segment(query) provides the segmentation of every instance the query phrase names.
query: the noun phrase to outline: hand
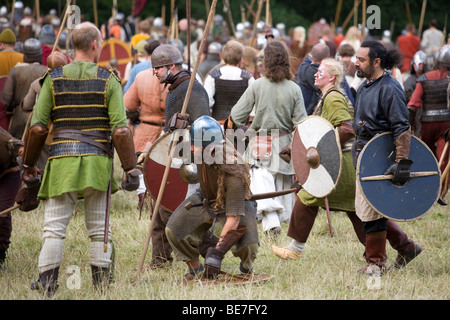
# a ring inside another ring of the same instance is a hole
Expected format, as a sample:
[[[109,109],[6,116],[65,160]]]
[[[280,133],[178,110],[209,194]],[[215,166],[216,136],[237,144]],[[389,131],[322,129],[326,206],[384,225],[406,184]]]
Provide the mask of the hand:
[[[210,247],[207,252],[206,256],[205,257],[205,274],[208,279],[214,279],[218,277],[221,271],[221,263],[225,255],[225,253],[221,250],[216,248]]]
[[[142,152],[138,154],[137,163],[138,164],[142,164],[147,156],[148,152]]]
[[[122,188],[127,191],[133,191],[137,190],[140,184],[140,178],[139,180],[140,171],[136,169],[132,169],[126,173],[124,180],[122,182]]]
[[[289,163],[291,160],[291,148],[290,144],[284,147],[283,147],[279,154],[280,158],[284,160],[285,162]]]
[[[177,112],[170,118],[168,127],[171,133],[177,129],[185,129],[189,124],[188,119],[189,121],[189,115],[187,114],[182,114],[178,112]]]
[[[413,162],[412,160],[407,159],[403,159],[397,162],[396,162],[390,166],[389,167],[383,174],[386,175],[393,174],[394,176],[392,180],[392,181],[395,185],[399,185],[399,186],[404,184],[409,180],[410,174],[410,168]]]
[[[22,174],[22,180],[28,185],[32,185],[36,183],[40,182],[40,179],[38,177],[38,170],[36,166],[29,166],[23,165],[24,169],[23,173]]]

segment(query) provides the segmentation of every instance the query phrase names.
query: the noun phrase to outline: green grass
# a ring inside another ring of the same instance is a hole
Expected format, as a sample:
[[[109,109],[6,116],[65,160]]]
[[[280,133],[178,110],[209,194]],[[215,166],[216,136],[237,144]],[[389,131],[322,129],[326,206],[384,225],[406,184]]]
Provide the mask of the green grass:
[[[332,212],[331,217],[335,237],[330,236],[325,212],[321,209],[302,256],[296,261],[279,260],[271,251],[271,245],[285,246],[291,241],[286,235],[288,225],[284,222],[282,234],[276,240],[264,234],[259,224],[260,248],[255,265],[255,272],[273,275],[272,279],[264,284],[217,286],[194,283],[182,285],[181,280],[187,270],[183,262],[175,262],[170,268],[141,272],[136,283],[137,269],[150,223],[149,212],[145,212],[140,219],[136,208],[137,198],[136,194],[120,191],[112,197],[111,223],[116,250],[115,281],[104,295],[96,292],[92,288],[88,249],[89,243],[84,225],[84,215],[82,202],[77,206],[67,232],[64,257],[60,270],[58,293],[51,299],[60,300],[294,300],[448,300],[450,296],[449,206],[436,205],[423,217],[415,221],[399,223],[403,230],[423,248],[423,252],[404,269],[393,271],[377,279],[355,274],[356,270],[366,265],[361,259],[364,249],[359,243],[349,221],[344,213]],[[35,300],[48,299],[40,293],[30,290],[30,283],[38,277],[37,264],[41,245],[42,229],[44,211],[42,202],[39,208],[31,212],[14,211],[11,244],[4,270],[0,272],[0,300]],[[223,263],[223,271],[235,273],[239,271],[239,260],[228,253]],[[72,275],[66,271],[72,266],[79,268],[81,279],[79,290],[68,287]],[[396,258],[396,252],[387,244],[388,265]],[[147,263],[151,255],[151,244],[145,258]],[[445,199],[450,203],[450,196]]]

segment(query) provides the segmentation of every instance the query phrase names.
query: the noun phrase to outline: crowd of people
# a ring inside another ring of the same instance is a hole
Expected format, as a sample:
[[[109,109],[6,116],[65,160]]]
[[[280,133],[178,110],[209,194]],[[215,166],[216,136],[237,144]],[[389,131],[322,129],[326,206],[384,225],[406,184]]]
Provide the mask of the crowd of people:
[[[100,26],[84,21],[69,33],[53,10],[39,21],[33,20],[31,9],[21,7],[19,2],[12,20],[4,8],[0,10],[0,74],[5,80],[1,88],[0,116],[1,134],[0,211],[13,207],[16,202],[25,210],[35,210],[41,200],[45,201],[44,240],[38,263],[39,278],[30,287],[54,294],[58,287],[59,267],[63,258],[64,238],[76,200],[85,198],[86,229],[91,240],[90,251],[93,285],[98,288],[106,288],[113,276],[114,252],[108,221],[110,196],[120,188],[112,177],[114,152],[118,155],[125,174],[121,189],[136,193],[137,208],[142,211],[151,202],[144,177],[140,170],[153,144],[162,136],[180,129],[190,130],[192,155],[199,152],[213,157],[217,161],[196,163],[198,179],[185,199],[174,212],[160,206],[152,220],[152,257],[146,267],[155,269],[170,266],[175,258],[188,266],[187,281],[203,276],[213,279],[220,275],[222,261],[229,250],[240,259],[240,273],[253,273],[259,246],[258,223],[265,235],[275,237],[281,233],[283,224],[289,224],[287,235],[294,240],[286,247],[271,246],[274,255],[282,259],[296,260],[301,256],[319,210],[325,207],[325,199],[315,197],[299,186],[296,192],[255,200],[251,195],[279,193],[296,185],[290,145],[297,125],[309,115],[321,116],[337,129],[342,152],[343,167],[339,183],[326,200],[331,210],[346,213],[363,248],[367,265],[358,271],[366,275],[403,267],[423,251],[421,247],[407,236],[395,222],[378,213],[365,199],[356,181],[356,165],[360,151],[377,134],[392,132],[395,143],[396,159],[386,172],[394,175],[393,182],[402,185],[408,180],[410,167],[409,153],[411,134],[421,138],[435,155],[443,173],[448,164],[448,142],[450,138],[450,47],[434,18],[422,35],[417,35],[414,25],[409,24],[395,40],[387,30],[381,39],[372,38],[369,31],[351,25],[346,32],[339,27],[334,31],[323,18],[309,28],[298,26],[287,31],[283,22],[273,27],[260,21],[253,25],[249,22],[236,24],[231,32],[224,18],[217,13],[208,35],[204,36],[205,20],[178,20],[178,32],[173,33],[160,17],[135,18],[119,13]],[[123,75],[115,69],[112,60],[106,69],[98,65],[103,42],[112,37],[130,45],[132,55]],[[0,267],[4,265],[10,243],[12,220],[9,212],[0,216]],[[229,153],[228,129],[246,132],[245,150],[234,149]],[[398,253],[394,263],[386,268],[386,240]],[[445,205],[449,177],[443,179],[439,203]],[[221,232],[214,232],[215,220],[223,222]],[[197,75],[192,80],[193,65],[198,65]],[[185,204],[202,204],[189,209]],[[208,129],[213,136],[201,135]],[[189,101],[184,104],[189,89]]]

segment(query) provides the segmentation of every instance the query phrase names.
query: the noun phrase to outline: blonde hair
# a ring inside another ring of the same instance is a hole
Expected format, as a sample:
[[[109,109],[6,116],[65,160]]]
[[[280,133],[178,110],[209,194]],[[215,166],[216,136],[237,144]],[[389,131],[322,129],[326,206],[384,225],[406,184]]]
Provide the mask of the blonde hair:
[[[336,60],[332,58],[328,58],[323,60],[322,60],[321,64],[325,66],[329,75],[331,76],[335,76],[335,78],[334,85],[338,88],[339,88],[342,82],[344,77],[344,73],[342,64]]]
[[[239,42],[235,40],[229,40],[224,46],[222,50],[222,57],[225,63],[232,65],[238,65],[240,62],[242,58],[244,51],[244,45]]]

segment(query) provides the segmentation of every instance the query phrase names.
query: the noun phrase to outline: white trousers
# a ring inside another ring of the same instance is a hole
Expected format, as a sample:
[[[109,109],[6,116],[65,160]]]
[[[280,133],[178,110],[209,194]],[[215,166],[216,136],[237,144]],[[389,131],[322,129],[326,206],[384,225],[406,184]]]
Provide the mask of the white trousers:
[[[78,192],[70,192],[56,197],[50,198],[45,201],[45,213],[43,243],[39,258],[38,267],[40,273],[59,267],[63,259],[64,247],[64,240],[66,235],[67,227],[72,216],[74,207],[77,202]],[[83,191],[85,208],[85,222],[88,236],[91,240],[89,251],[90,264],[100,267],[109,268],[111,262],[112,246],[109,242],[107,251],[105,254],[103,240],[104,236],[106,201],[106,192],[97,191],[90,187]],[[109,228],[108,239],[111,239],[111,228]]]
[[[294,193],[283,196],[258,200],[257,201],[257,218],[261,220],[263,231],[267,231],[273,228],[281,226],[281,222],[285,221],[289,221],[294,203]],[[293,182],[293,176],[277,173],[274,175],[265,168],[260,168],[254,167],[250,170],[251,180],[251,185],[250,187],[253,194],[258,194],[283,190],[290,189]]]

